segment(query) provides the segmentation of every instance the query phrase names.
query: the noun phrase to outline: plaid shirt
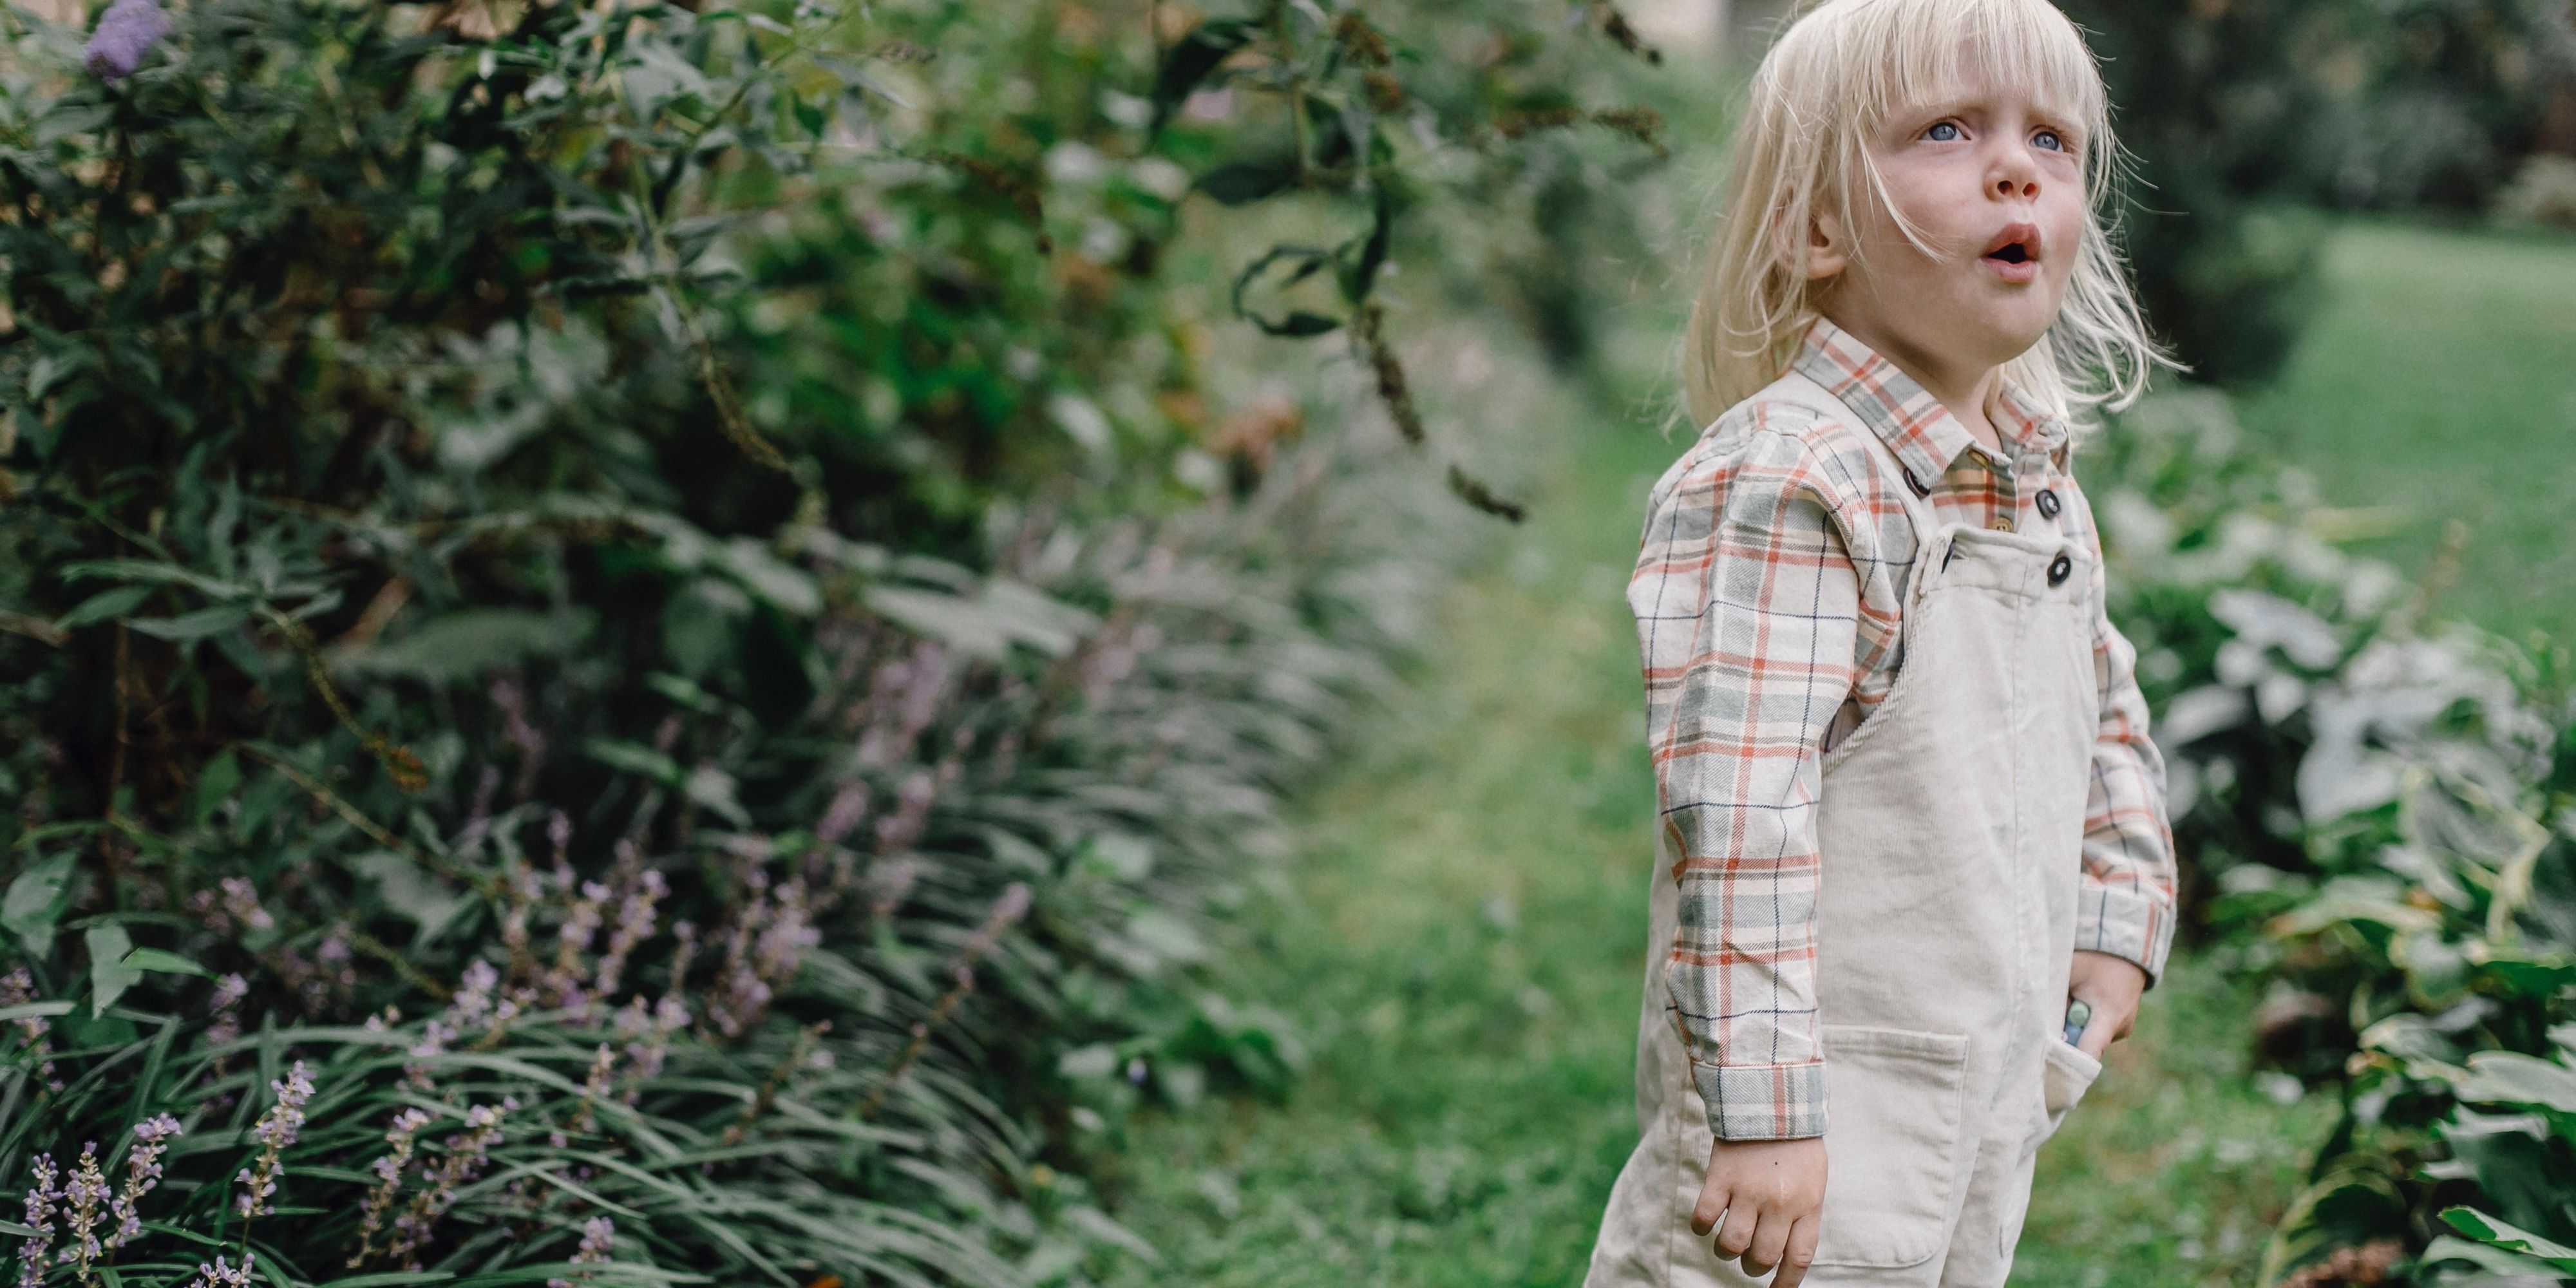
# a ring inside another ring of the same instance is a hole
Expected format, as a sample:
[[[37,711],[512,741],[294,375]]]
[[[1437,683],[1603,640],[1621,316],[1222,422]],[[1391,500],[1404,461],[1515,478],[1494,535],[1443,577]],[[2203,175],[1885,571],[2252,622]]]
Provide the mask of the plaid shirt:
[[[2153,981],[2162,971],[2172,932],[2176,869],[2164,809],[2164,762],[2147,736],[2148,712],[2134,679],[2134,649],[2109,621],[2093,514],[2068,471],[2068,426],[2007,380],[1994,419],[2006,451],[1993,458],[1935,397],[1852,334],[1820,317],[1792,364],[1842,399],[1853,419],[1838,423],[1800,405],[1739,403],[1713,423],[1655,484],[1627,597],[1638,626],[1660,816],[1678,853],[1679,929],[1666,969],[1667,990],[1717,1136],[1736,1140],[1815,1136],[1825,1130],[1825,1084],[1814,978],[1821,756],[1887,695],[1899,667],[1899,622],[1917,542],[1910,519],[1857,432],[1879,433],[1942,519],[2071,536],[2096,553],[2089,593],[2100,710],[2087,805],[2076,945],[2136,961]]]

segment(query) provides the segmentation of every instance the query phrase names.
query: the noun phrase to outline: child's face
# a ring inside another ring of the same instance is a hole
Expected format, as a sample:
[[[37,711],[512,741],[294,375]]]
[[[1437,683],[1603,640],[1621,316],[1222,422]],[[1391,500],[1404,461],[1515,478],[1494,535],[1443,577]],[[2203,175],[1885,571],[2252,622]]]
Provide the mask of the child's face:
[[[1937,253],[1919,251],[1876,201],[1866,201],[1853,237],[1820,219],[1808,275],[1828,279],[1820,302],[1827,313],[1868,340],[1947,371],[1998,366],[2031,348],[2054,321],[2076,262],[2086,211],[2081,126],[2053,115],[2018,90],[1990,88],[1972,81],[1958,100],[1896,112],[1868,142],[1892,200]]]

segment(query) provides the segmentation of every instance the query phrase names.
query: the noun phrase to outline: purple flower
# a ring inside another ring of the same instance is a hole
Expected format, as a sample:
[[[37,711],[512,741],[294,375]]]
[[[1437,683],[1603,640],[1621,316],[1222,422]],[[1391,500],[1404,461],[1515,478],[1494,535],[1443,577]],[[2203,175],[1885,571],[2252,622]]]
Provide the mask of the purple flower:
[[[236,1197],[235,1210],[245,1219],[271,1212],[267,1200],[276,1190],[275,1178],[283,1172],[279,1160],[284,1149],[293,1145],[305,1120],[304,1107],[315,1089],[301,1060],[295,1062],[284,1080],[270,1082],[271,1089],[277,1100],[252,1129],[252,1137],[264,1146],[253,1169],[242,1169],[235,1180],[246,1188]]]
[[[152,47],[161,41],[170,29],[170,19],[152,0],[117,0],[101,18],[86,49],[87,68],[109,84],[135,72]]]
[[[34,1232],[27,1237],[19,1252],[21,1264],[20,1288],[38,1288],[44,1278],[43,1268],[49,1259],[54,1227],[51,1219],[64,1195],[57,1186],[58,1172],[49,1154],[39,1154],[30,1162],[36,1183],[25,1192],[24,1224]]]
[[[163,1113],[134,1127],[136,1141],[130,1148],[127,1160],[128,1173],[125,1188],[113,1200],[111,1211],[117,1219],[117,1228],[105,1241],[108,1248],[120,1248],[143,1233],[136,1205],[140,1196],[155,1188],[164,1172],[159,1160],[168,1147],[168,1140],[182,1133],[181,1124],[171,1115]]]

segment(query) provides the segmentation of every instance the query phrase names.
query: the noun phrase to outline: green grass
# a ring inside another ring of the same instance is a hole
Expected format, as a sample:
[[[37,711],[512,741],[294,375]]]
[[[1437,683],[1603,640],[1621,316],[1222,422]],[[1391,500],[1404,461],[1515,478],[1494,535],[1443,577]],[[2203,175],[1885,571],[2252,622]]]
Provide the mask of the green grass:
[[[2245,402],[2247,427],[2317,477],[2322,496],[2335,505],[2397,507],[2395,531],[2353,547],[2420,574],[2429,567],[2451,520],[2464,524],[2468,535],[2455,578],[2435,601],[2436,609],[2512,633],[2540,627],[2562,640],[2576,639],[2576,543],[2569,540],[2576,487],[2576,238],[2513,237],[2360,221],[2340,226],[2324,248],[2325,295],[2318,313],[2275,385]]]

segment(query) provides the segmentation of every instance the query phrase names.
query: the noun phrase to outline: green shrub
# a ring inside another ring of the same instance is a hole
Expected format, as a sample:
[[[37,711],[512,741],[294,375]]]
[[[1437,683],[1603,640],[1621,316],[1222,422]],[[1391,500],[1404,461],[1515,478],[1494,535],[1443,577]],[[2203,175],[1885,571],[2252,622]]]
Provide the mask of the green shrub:
[[[2432,1282],[2430,1265],[2461,1250],[2435,1214],[2468,1201],[2491,1203],[2544,1237],[2576,1237],[2565,1215],[2576,1175],[2527,1149],[2501,1162],[2504,1138],[2475,1132],[2459,1101],[2500,1098],[2462,1085],[2466,1072],[2546,1056],[2569,1020],[2576,957],[2576,710],[2565,651],[2520,648],[2472,629],[2419,621],[2423,594],[2380,565],[2340,554],[2327,537],[2367,525],[2369,515],[2321,509],[2304,482],[2240,446],[2224,397],[2203,391],[2153,397],[2111,429],[2100,500],[2122,619],[2142,650],[2196,925],[2236,969],[2270,984],[2256,1027],[2264,1061],[2340,1092],[2344,1112],[2301,1196],[2267,1248],[2263,1283]]]
[[[1287,849],[1273,816],[1418,629],[1421,583],[1466,533],[1426,520],[1425,481],[1510,513],[1472,477],[1396,468],[1425,438],[1372,283],[1441,186],[1401,173],[1457,134],[1493,156],[1639,144],[1618,129],[1507,141],[1490,122],[1552,68],[1533,52],[1469,78],[1455,104],[1421,100],[1360,26],[1289,5],[1133,40],[1087,4],[832,6],[213,0],[175,12],[157,40],[142,0],[121,0],[96,59],[78,30],[9,10],[0,108],[0,854],[0,1180],[28,1204],[10,1228],[35,1282],[230,1283],[255,1267],[270,1282],[1063,1282],[1092,1242],[1131,1242],[1060,1168],[1134,1096],[1293,1073],[1295,1035],[1197,984],[1227,903]],[[1258,404],[1227,385],[1204,296],[1164,263],[1213,256],[1290,271],[1242,291],[1244,309],[1288,335],[1341,334],[1405,436],[1299,432],[1356,410],[1295,383]],[[1248,248],[1185,227],[1193,187],[1298,217],[1363,214],[1334,249]],[[1254,146],[1295,135],[1307,169],[1229,190]],[[1289,111],[1211,116],[1187,96],[1222,81]],[[1434,37],[1468,20],[1424,10]]]

